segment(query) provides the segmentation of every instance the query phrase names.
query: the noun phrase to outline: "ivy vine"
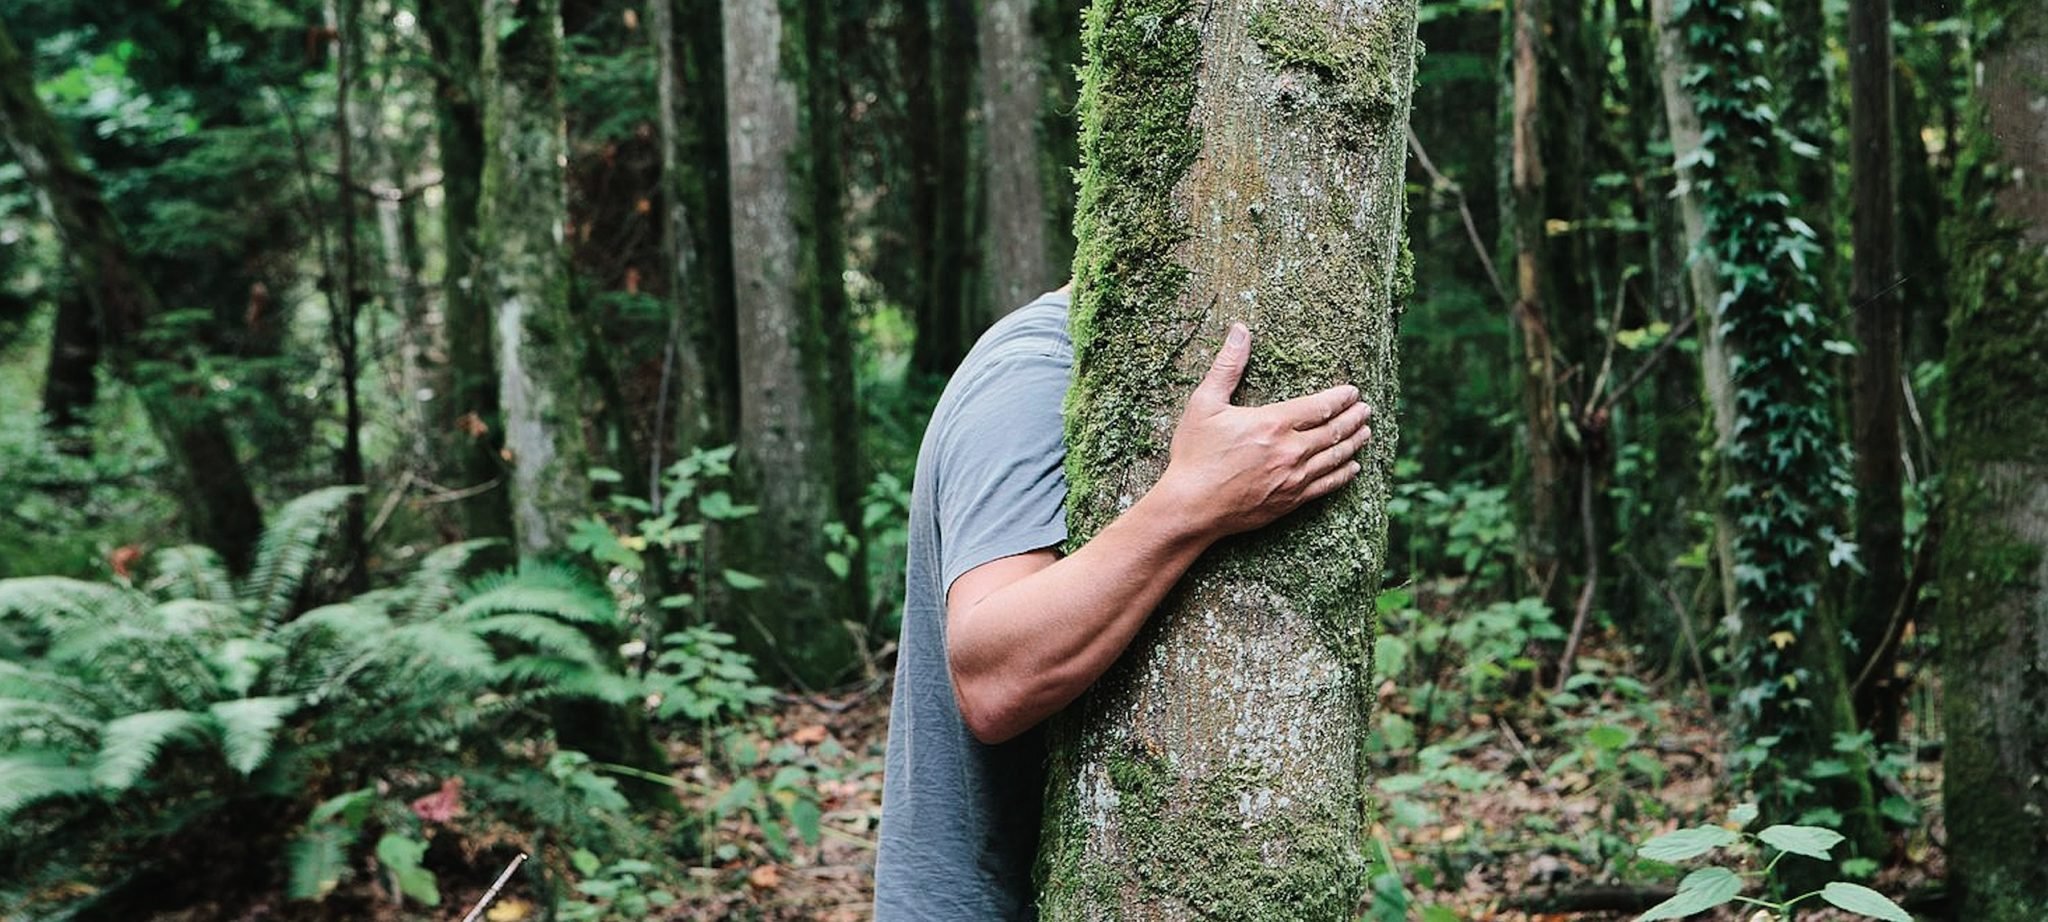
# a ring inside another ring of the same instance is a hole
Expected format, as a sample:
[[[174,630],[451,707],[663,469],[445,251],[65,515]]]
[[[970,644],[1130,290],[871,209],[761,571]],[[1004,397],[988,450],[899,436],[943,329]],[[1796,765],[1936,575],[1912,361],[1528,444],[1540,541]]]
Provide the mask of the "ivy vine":
[[[1703,141],[1687,165],[1708,225],[1707,241],[1725,292],[1709,314],[1727,345],[1736,416],[1725,457],[1729,480],[1723,499],[1731,524],[1737,600],[1736,663],[1743,685],[1734,696],[1737,722],[1750,754],[1739,765],[1780,816],[1793,807],[1812,807],[1814,761],[1834,753],[1828,696],[1842,693],[1840,677],[1823,675],[1815,665],[1843,638],[1823,609],[1827,568],[1850,562],[1855,549],[1837,530],[1852,495],[1846,454],[1833,412],[1829,355],[1847,348],[1829,338],[1829,321],[1814,303],[1820,287],[1808,263],[1819,251],[1814,230],[1791,213],[1791,201],[1775,181],[1775,155],[1787,142],[1770,103],[1771,84],[1754,66],[1766,54],[1752,30],[1772,12],[1752,0],[1681,0],[1676,17],[1692,67],[1684,81],[1698,108]]]

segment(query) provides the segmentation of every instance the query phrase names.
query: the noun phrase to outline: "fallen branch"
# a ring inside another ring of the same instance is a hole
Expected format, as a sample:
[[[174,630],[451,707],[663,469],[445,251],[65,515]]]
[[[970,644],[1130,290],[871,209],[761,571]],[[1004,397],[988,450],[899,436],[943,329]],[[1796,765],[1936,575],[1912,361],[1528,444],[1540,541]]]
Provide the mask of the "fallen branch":
[[[1639,887],[1605,886],[1518,896],[1508,900],[1507,908],[1525,912],[1571,913],[1614,912],[1640,913],[1674,896],[1675,890],[1668,887]]]

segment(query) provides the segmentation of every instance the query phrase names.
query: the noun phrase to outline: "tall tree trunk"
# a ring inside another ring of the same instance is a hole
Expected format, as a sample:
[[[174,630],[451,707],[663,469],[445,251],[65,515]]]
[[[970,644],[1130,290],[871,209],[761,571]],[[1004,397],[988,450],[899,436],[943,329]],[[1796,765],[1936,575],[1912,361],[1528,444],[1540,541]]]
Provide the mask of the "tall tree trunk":
[[[1683,81],[1691,68],[1679,29],[1673,21],[1672,0],[1648,0],[1653,24],[1658,38],[1658,74],[1679,186],[1678,206],[1688,258],[1688,278],[1700,350],[1700,366],[1712,437],[1712,457],[1725,458],[1734,430],[1736,412],[1726,342],[1719,322],[1721,289],[1711,245],[1706,239],[1707,227],[1698,192],[1693,186],[1693,171],[1703,138],[1698,114]],[[1715,500],[1713,537],[1722,611],[1733,613],[1737,608],[1734,556],[1734,530],[1725,505]],[[1708,490],[1716,498],[1726,490],[1726,465],[1717,459],[1710,468]]]
[[[1508,11],[1511,78],[1509,182],[1512,221],[1505,222],[1512,244],[1516,300],[1511,313],[1519,349],[1523,437],[1517,474],[1524,475],[1521,531],[1528,565],[1547,590],[1558,589],[1563,550],[1557,537],[1568,525],[1566,501],[1569,491],[1560,441],[1558,376],[1559,368],[1545,296],[1546,244],[1545,148],[1540,127],[1544,71],[1541,34],[1546,0],[1513,0]]]
[[[1850,301],[1857,344],[1851,402],[1856,494],[1856,531],[1863,571],[1854,594],[1848,626],[1857,643],[1850,675],[1864,677],[1853,690],[1859,724],[1873,731],[1878,742],[1892,742],[1897,736],[1904,691],[1895,673],[1897,646],[1911,601],[1902,597],[1906,585],[1904,556],[1901,369],[1902,317],[1896,290],[1898,271],[1895,203],[1893,66],[1890,0],[1862,0],[1849,10],[1853,266]]]
[[[2048,370],[2038,351],[2048,339],[2048,161],[2048,9],[2034,3],[1981,0],[1969,6],[1980,50],[1970,123],[1983,127],[1965,138],[1957,163],[1957,233],[1951,242],[1959,274],[1948,345],[1950,503],[1943,538],[1941,628],[1945,753],[1943,791],[1957,919],[2010,922],[2038,919],[2048,898],[2048,705],[2048,505]]]
[[[1820,303],[1831,311],[1842,311],[1835,208],[1834,92],[1830,82],[1827,48],[1828,22],[1823,0],[1784,0],[1779,5],[1781,17],[1774,46],[1776,77],[1782,84],[1783,125],[1800,141],[1813,147],[1804,151],[1785,146],[1784,164],[1796,202],[1794,210],[1813,227],[1819,248],[1815,273],[1820,289]]]
[[[725,444],[731,437],[737,414],[738,385],[731,374],[735,332],[731,288],[731,259],[725,243],[730,233],[725,172],[723,94],[705,90],[718,85],[723,74],[718,5],[712,0],[656,0],[650,8],[659,65],[657,87],[662,154],[663,248],[668,264],[667,290],[676,310],[672,342],[676,401],[673,443],[679,450]],[[650,471],[650,480],[658,480],[658,471]]]
[[[434,424],[439,440],[437,486],[453,496],[461,532],[471,539],[512,536],[510,493],[500,452],[502,434],[491,308],[484,289],[487,279],[479,274],[477,232],[485,154],[482,91],[482,21],[479,0],[437,0],[421,5],[420,21],[433,49],[438,152],[443,179],[443,239],[442,324],[448,335],[449,393],[436,398]]]
[[[979,329],[973,320],[970,264],[979,255],[971,228],[975,205],[969,184],[970,118],[975,72],[975,12],[967,0],[906,0],[899,37],[909,130],[910,240],[917,269],[913,283],[916,332],[911,367],[925,375],[948,375],[965,355]]]
[[[1834,809],[1855,852],[1874,856],[1881,845],[1864,753],[1836,751],[1835,736],[1856,727],[1839,637],[1845,625],[1823,586],[1841,550],[1842,496],[1848,477],[1835,423],[1835,385],[1823,348],[1831,323],[1813,302],[1818,289],[1806,263],[1784,252],[1805,242],[1777,180],[1776,138],[1762,91],[1767,84],[1741,77],[1764,7],[1752,0],[1690,0],[1678,22],[1693,70],[1688,83],[1703,129],[1689,184],[1699,193],[1709,243],[1726,290],[1712,319],[1725,330],[1737,412],[1724,459],[1730,484],[1721,497],[1734,529],[1736,664],[1743,685],[1735,692],[1735,759],[1769,816],[1796,816],[1814,808]],[[1821,865],[1782,868],[1780,873],[1796,886],[1821,873]],[[1848,772],[1821,773],[1823,763],[1847,762]]]
[[[864,623],[854,582],[835,575],[826,563],[828,522],[859,525],[854,505],[862,481],[855,445],[846,297],[842,287],[833,58],[825,0],[728,0],[724,7],[724,55],[734,252],[740,364],[739,472],[760,507],[758,515],[735,528],[726,561],[739,570],[776,574],[770,585],[729,599],[742,640],[773,672],[815,686],[837,680],[852,666],[859,651],[845,622]]]
[[[342,396],[342,442],[337,462],[339,483],[359,487],[367,482],[362,443],[361,366],[358,317],[361,304],[369,297],[360,278],[357,184],[354,151],[355,143],[351,94],[366,57],[366,36],[362,29],[362,0],[341,0],[335,27],[342,46],[337,56],[334,124],[338,161],[336,201],[340,209],[341,278],[333,283],[339,294],[330,317],[331,340],[337,355]],[[351,497],[343,514],[341,543],[346,557],[344,582],[348,593],[357,594],[369,589],[365,499],[360,493]]]
[[[480,250],[490,271],[480,274],[492,318],[499,397],[504,418],[504,454],[510,466],[513,524],[519,550],[532,555],[560,549],[574,516],[588,506],[590,455],[582,425],[593,407],[584,389],[582,331],[573,315],[565,240],[566,206],[564,174],[567,154],[560,82],[562,32],[560,0],[485,0],[483,11],[484,162],[480,190]]]
[[[0,24],[0,135],[39,193],[63,242],[78,284],[97,315],[101,341],[113,373],[135,389],[169,457],[174,488],[195,538],[220,552],[231,568],[244,571],[252,560],[254,543],[262,531],[261,513],[223,419],[217,411],[193,395],[172,393],[159,382],[141,379],[138,363],[180,361],[181,350],[143,335],[161,310],[154,288],[135,268],[135,260],[95,178],[80,168],[70,141],[35,95],[30,65]]]
[[[1262,532],[1219,546],[1184,578],[1120,662],[1055,723],[1044,832],[1040,915],[1047,919],[1350,919],[1363,895],[1366,781],[1362,747],[1369,721],[1373,598],[1383,563],[1396,382],[1395,318],[1411,284],[1403,239],[1405,132],[1416,51],[1414,2],[1365,5],[1331,0],[1097,0],[1089,17],[1082,111],[1084,154],[1074,325],[1077,371],[1068,409],[1069,522],[1074,542],[1086,541],[1162,473],[1171,424],[1230,320],[1249,324],[1256,347],[1240,397],[1256,404],[1349,380],[1383,413],[1359,484]]]
[[[1032,20],[1036,0],[984,0],[979,19],[979,62],[978,91],[982,145],[983,232],[981,246],[982,290],[978,325],[985,325],[1043,292],[1061,286],[1068,274],[1069,252],[1053,244],[1063,235],[1055,223],[1055,210],[1047,196],[1070,185],[1061,175],[1065,166],[1054,159],[1041,131],[1041,114],[1047,106],[1048,50]]]

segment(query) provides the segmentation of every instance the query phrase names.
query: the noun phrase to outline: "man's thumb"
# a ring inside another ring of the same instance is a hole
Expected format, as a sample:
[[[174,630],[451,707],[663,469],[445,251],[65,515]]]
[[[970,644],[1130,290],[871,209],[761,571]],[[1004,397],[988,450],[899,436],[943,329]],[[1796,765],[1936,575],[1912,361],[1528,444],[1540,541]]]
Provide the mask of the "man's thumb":
[[[1220,405],[1228,405],[1244,373],[1250,352],[1250,333],[1242,323],[1232,323],[1223,345],[1196,392],[1196,397]]]

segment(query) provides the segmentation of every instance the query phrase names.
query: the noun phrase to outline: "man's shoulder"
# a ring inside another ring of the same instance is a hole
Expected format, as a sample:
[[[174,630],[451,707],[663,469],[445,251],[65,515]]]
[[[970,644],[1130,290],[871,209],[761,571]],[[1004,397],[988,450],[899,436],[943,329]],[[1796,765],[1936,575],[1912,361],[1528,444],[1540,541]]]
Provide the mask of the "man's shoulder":
[[[1038,356],[1070,361],[1072,348],[1068,327],[1069,299],[1064,292],[1050,292],[1001,318],[982,335],[961,364],[961,372],[970,372],[985,365],[997,364],[1007,359]]]

